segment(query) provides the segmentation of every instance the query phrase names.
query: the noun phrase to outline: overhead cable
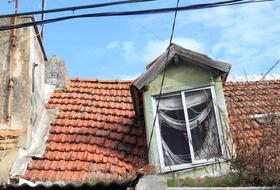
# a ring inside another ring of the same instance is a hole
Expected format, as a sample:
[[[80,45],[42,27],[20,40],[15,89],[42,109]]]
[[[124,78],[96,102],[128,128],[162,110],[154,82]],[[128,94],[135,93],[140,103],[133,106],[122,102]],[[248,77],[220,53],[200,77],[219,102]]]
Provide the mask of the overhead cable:
[[[45,24],[57,22],[65,20],[80,18],[104,17],[119,16],[125,16],[140,15],[159,14],[172,12],[177,11],[186,11],[202,9],[214,8],[217,7],[228,6],[244,4],[253,3],[272,1],[275,1],[273,0],[232,0],[230,1],[225,1],[212,3],[202,4],[196,4],[187,6],[167,8],[153,9],[149,9],[133,11],[111,12],[92,13],[88,14],[84,14],[68,16],[60,17],[49,19],[42,21],[28,22],[20,24],[14,25],[10,25],[2,26],[0,27],[0,31],[13,29],[14,28],[19,28]]]
[[[104,7],[116,5],[127,4],[137,3],[146,2],[157,1],[155,0],[123,0],[125,1],[120,1],[105,3],[94,4],[79,6],[66,7],[62,8],[50,9],[42,11],[34,11],[19,13],[18,12],[17,16],[19,16],[36,15],[44,13],[44,14],[51,13],[61,12],[72,11],[80,10],[85,9],[90,9]],[[5,18],[14,17],[15,15],[16,14],[6,14],[4,15],[0,15],[0,18]]]
[[[262,78],[261,80],[264,80],[267,75],[277,66],[280,61],[280,59],[268,70]]]
[[[149,140],[148,149],[148,153],[150,150],[150,148],[153,135],[156,122],[156,119],[158,114],[160,101],[162,93],[163,86],[166,73],[168,62],[171,46],[175,29],[175,27],[177,15],[179,4],[179,0],[177,0],[176,8],[175,10],[173,22],[172,27],[170,38],[168,46],[166,61],[166,64],[165,62],[162,78],[160,88],[160,90],[157,103],[156,111],[153,122],[152,129]]]

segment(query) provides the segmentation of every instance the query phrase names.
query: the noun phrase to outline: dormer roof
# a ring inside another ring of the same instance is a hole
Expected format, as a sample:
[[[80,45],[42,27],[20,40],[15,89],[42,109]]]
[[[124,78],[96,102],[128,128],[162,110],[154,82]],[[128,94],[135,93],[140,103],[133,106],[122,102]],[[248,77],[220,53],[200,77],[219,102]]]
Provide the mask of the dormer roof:
[[[174,56],[175,57],[179,58],[179,60],[183,60],[183,62],[194,64],[210,70],[218,72],[222,77],[223,81],[225,81],[230,70],[231,66],[231,64],[230,64],[212,59],[206,55],[186,49],[174,43],[172,43],[163,54],[162,54],[153,61],[147,65],[147,71],[144,73],[133,82],[133,84],[138,90],[142,89],[145,85],[149,84],[158,74],[162,72],[165,67],[165,65],[170,63],[174,60]],[[168,53],[168,49],[169,51],[169,56]]]

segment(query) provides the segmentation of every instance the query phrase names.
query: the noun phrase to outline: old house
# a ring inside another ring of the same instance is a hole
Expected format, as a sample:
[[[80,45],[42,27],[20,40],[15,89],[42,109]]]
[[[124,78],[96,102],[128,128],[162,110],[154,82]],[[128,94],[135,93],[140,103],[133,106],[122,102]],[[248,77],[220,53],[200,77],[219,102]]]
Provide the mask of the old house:
[[[64,63],[60,61],[55,57],[48,61],[39,33],[38,28],[35,26],[18,29],[15,34],[11,31],[0,31],[0,38],[1,43],[0,50],[0,78],[1,76],[0,85],[1,89],[0,94],[0,154],[1,158],[0,163],[0,181],[6,181],[10,175],[12,165],[19,155],[37,155],[44,150],[45,144],[45,135],[47,134],[50,122],[56,112],[50,112],[45,108],[45,104],[48,100],[50,95],[55,88],[63,88],[66,83],[64,69]],[[30,16],[18,18],[18,23],[35,20]],[[1,24],[11,24],[14,19],[1,19]],[[29,158],[25,157],[25,162],[19,162],[18,169],[22,168]]]
[[[1,146],[2,158],[0,163],[3,180],[9,177],[21,178],[36,183],[80,183],[102,181],[117,181],[122,182],[132,179],[148,165],[153,166],[150,173],[167,176],[172,172],[179,176],[193,176],[219,175],[229,172],[228,158],[236,151],[232,140],[242,137],[233,132],[241,116],[258,116],[262,118],[269,112],[279,112],[280,83],[278,80],[252,83],[239,83],[225,82],[232,65],[214,60],[205,55],[185,49],[177,45],[173,44],[161,55],[149,64],[145,73],[133,81],[88,79],[73,78],[67,79],[65,64],[56,57],[48,61],[36,26],[17,30],[17,39],[23,42],[16,46],[14,73],[14,87],[11,117],[11,126],[7,125],[7,111],[9,91],[9,60],[10,54],[8,45],[1,50],[2,65],[0,75],[2,79],[0,85],[4,90],[1,95]],[[255,137],[260,135],[256,129],[250,130],[250,124],[245,123],[248,130],[243,133],[242,139],[255,141]],[[277,103],[274,110],[269,109],[272,105],[267,102],[267,96],[274,97]],[[0,32],[1,38],[9,42],[10,34]],[[256,100],[252,95],[246,93],[247,88],[258,95]],[[252,102],[258,103],[259,107],[249,107]],[[253,123],[261,122],[253,117]],[[33,19],[31,16],[23,19]],[[162,86],[163,74],[165,78]],[[255,112],[248,112],[253,108]]]
[[[223,91],[223,85],[230,69],[229,64],[213,60],[204,55],[185,49],[175,44],[170,45],[169,59],[166,58],[168,50],[147,66],[147,71],[141,76],[133,82],[133,87],[136,92],[141,92],[143,97],[139,97],[135,99],[136,102],[143,98],[144,111],[147,135],[151,139],[149,155],[150,162],[156,167],[158,172],[167,172],[195,168],[194,172],[187,172],[195,176],[204,174],[208,164],[212,165],[219,159],[227,157],[225,145],[227,143],[224,134],[228,129],[228,122],[225,101]],[[164,68],[166,73],[163,86],[161,88],[162,76]],[[157,107],[158,103],[158,115],[155,122],[154,119]],[[150,135],[155,128],[153,136]]]

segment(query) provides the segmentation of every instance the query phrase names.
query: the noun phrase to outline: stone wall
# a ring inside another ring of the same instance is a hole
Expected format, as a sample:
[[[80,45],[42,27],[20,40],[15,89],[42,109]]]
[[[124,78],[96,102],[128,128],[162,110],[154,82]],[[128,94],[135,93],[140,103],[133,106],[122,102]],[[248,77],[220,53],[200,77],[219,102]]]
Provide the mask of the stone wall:
[[[54,85],[57,89],[63,89],[67,87],[68,86],[68,82],[67,77],[68,79],[68,74],[66,68],[65,62],[64,61],[59,59],[57,56],[53,56],[50,60],[45,63],[46,71],[45,69],[46,76],[45,74],[45,79],[46,83],[50,85]]]

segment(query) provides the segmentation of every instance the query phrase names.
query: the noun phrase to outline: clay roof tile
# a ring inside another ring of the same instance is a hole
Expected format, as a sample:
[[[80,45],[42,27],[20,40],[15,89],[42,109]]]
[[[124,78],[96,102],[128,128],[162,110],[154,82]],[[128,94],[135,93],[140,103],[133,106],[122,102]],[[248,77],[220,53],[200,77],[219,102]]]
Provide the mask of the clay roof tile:
[[[129,86],[132,81],[113,80],[111,81],[107,80],[85,79],[76,78],[70,80],[70,87],[62,91],[57,91],[53,93],[48,103],[47,108],[60,108],[60,113],[50,127],[50,134],[47,141],[49,144],[45,153],[40,160],[32,159],[26,172],[25,176],[32,181],[36,181],[39,177],[43,181],[58,181],[62,180],[69,181],[85,181],[90,175],[90,169],[95,169],[96,174],[101,178],[122,179],[125,175],[126,170],[134,168],[131,164],[121,161],[118,159],[128,160],[132,156],[136,155],[129,151],[132,150],[129,144],[134,144],[137,154],[145,144],[145,140],[139,140],[138,136],[145,134],[144,123],[135,123],[134,118],[135,114],[133,107]],[[130,128],[136,125],[139,125],[132,135]],[[123,144],[124,138],[128,144]]]

